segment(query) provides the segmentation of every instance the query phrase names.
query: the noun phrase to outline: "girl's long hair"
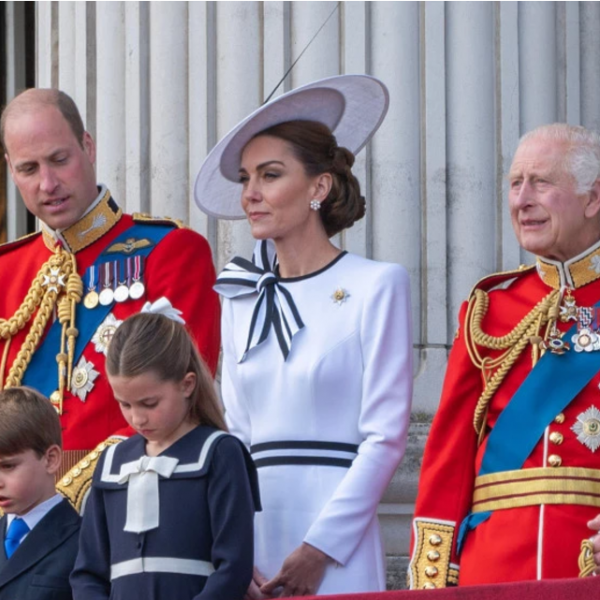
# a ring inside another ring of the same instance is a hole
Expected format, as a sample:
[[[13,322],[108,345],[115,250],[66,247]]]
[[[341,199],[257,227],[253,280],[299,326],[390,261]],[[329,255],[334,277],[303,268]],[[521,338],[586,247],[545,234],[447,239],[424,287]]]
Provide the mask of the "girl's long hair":
[[[140,313],[127,318],[116,331],[110,343],[106,361],[106,371],[111,376],[135,377],[152,371],[161,381],[181,382],[187,373],[192,372],[196,375],[196,386],[191,396],[188,416],[191,422],[210,426],[227,431],[220,402],[215,389],[213,378],[201,357],[190,335],[184,326],[161,314],[147,313]]]

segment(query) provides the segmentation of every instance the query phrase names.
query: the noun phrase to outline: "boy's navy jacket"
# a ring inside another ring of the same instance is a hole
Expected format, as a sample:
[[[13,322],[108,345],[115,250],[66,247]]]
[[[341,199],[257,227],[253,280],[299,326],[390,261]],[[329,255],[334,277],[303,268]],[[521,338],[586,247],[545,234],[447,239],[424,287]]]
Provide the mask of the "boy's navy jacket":
[[[240,441],[211,427],[197,426],[158,456],[177,458],[177,467],[168,477],[158,476],[158,516],[159,526],[139,533],[124,530],[127,518],[129,481],[123,479],[123,473],[145,455],[145,438],[137,435],[108,448],[101,457],[95,470],[91,492],[85,510],[82,528],[80,551],[71,580],[75,600],[129,600],[136,597],[152,600],[179,598],[193,599],[230,600],[242,599],[252,578],[253,562],[253,513],[260,508],[256,471],[249,453]]]
[[[0,552],[0,600],[72,600],[72,595],[69,579],[78,551],[78,539],[81,521],[80,517],[67,500],[63,500],[46,514],[21,543],[9,560],[4,553],[4,541],[7,525],[7,516],[0,518],[1,541]]]

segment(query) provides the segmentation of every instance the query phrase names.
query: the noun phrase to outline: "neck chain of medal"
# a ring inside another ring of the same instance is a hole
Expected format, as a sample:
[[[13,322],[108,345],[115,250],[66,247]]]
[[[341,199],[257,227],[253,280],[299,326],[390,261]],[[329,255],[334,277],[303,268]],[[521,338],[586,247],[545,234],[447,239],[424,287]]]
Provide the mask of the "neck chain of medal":
[[[58,388],[50,398],[57,411],[61,415],[64,390],[70,387],[75,349],[75,340],[78,334],[75,321],[75,309],[83,294],[83,284],[78,274],[75,256],[65,251],[61,245],[57,245],[53,254],[40,269],[22,303],[13,316],[8,319],[0,319],[0,336],[5,342],[0,368],[0,389],[14,387],[21,384],[24,374],[55,310],[57,318],[62,326],[60,351],[56,356],[58,366]],[[12,338],[33,319],[29,331],[11,366],[5,382],[6,365]]]

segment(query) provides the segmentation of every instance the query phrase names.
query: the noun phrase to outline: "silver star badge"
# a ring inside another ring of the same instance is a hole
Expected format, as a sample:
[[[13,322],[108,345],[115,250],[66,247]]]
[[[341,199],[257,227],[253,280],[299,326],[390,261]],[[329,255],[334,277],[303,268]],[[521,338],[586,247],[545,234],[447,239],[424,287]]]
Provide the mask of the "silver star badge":
[[[73,370],[71,382],[71,393],[79,398],[83,402],[85,402],[88,393],[93,389],[95,380],[99,376],[99,372],[95,370],[92,361],[87,362],[83,355],[74,370]]]
[[[334,292],[331,296],[331,298],[335,304],[340,305],[344,303],[350,296],[348,291],[340,287],[334,291]]]
[[[108,347],[112,338],[118,327],[122,324],[123,320],[117,320],[112,313],[109,313],[102,323],[100,325],[92,337],[92,341],[95,345],[96,352],[106,355],[108,350]]]
[[[600,411],[594,406],[592,406],[577,416],[577,420],[571,429],[577,436],[578,440],[594,453],[600,446]]]
[[[59,289],[58,290],[59,285],[61,288],[65,286],[64,277],[60,272],[60,268],[50,268],[50,274],[46,274],[42,277],[44,277],[43,286],[47,286],[49,291],[54,291],[58,293]]]

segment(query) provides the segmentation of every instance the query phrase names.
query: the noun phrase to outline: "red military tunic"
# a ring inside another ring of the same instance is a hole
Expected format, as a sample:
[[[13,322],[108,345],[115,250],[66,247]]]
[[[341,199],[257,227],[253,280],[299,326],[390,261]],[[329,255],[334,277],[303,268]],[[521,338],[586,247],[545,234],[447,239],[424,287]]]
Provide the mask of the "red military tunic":
[[[208,243],[201,235],[189,229],[173,227],[147,256],[143,277],[145,292],[141,298],[113,304],[111,312],[118,321],[140,311],[144,303],[166,297],[176,309],[180,310],[189,330],[193,334],[202,355],[214,373],[217,364],[220,341],[219,325],[220,308],[217,294],[212,289],[216,277]],[[105,354],[90,340],[84,348],[83,356],[99,374],[84,399],[65,390],[61,419],[64,448],[67,452],[67,466],[71,466],[91,450],[110,436],[131,433],[112,394],[105,372]],[[22,303],[41,267],[51,256],[52,235],[46,232],[32,235],[0,247],[0,279],[2,286],[0,297],[0,317],[7,319],[13,316]],[[78,273],[82,276],[86,270],[111,243],[134,223],[132,216],[117,212],[114,224],[106,219],[109,196],[103,189],[86,222],[99,213],[103,217],[95,223],[103,223],[101,237],[75,253]],[[13,337],[10,343],[4,375],[5,379],[14,360],[31,326],[32,320]],[[64,239],[79,239],[68,230],[77,230],[79,222],[60,235]],[[59,373],[53,353],[53,362],[47,368]],[[0,340],[1,351],[5,351],[6,341]],[[151,219],[143,219],[144,223],[153,223]],[[87,282],[83,279],[85,295]],[[85,310],[84,316],[93,312]],[[164,225],[165,221],[154,221]]]
[[[579,573],[578,559],[582,540],[591,536],[585,522],[600,513],[600,453],[595,451],[600,442],[600,388],[600,374],[596,373],[585,387],[547,427],[520,470],[487,476],[476,482],[489,435],[501,413],[532,369],[532,345],[529,341],[503,379],[489,402],[481,445],[473,424],[474,408],[485,387],[481,369],[473,363],[468,348],[476,347],[480,357],[490,361],[506,350],[488,348],[472,343],[472,303],[461,308],[459,329],[450,355],[441,401],[426,444],[413,523],[409,579],[412,588],[441,587],[458,583],[464,585],[555,578],[576,577]],[[593,307],[600,299],[600,243],[565,264],[539,259],[537,267],[486,278],[476,287],[488,291],[489,307],[485,312],[479,329],[496,338],[509,334],[551,291],[562,289],[562,312],[566,312],[568,288],[578,307]],[[461,554],[457,553],[458,527],[468,514],[485,504],[486,497],[494,500],[492,516],[467,533]],[[574,323],[559,320],[555,323],[560,331],[568,330]],[[540,394],[553,385],[552,381],[540,382]],[[569,372],[555,372],[556,381],[569,376]],[[565,337],[571,352],[575,352],[573,341]],[[502,368],[493,364],[488,376]],[[557,292],[555,305],[560,302],[561,294]]]

